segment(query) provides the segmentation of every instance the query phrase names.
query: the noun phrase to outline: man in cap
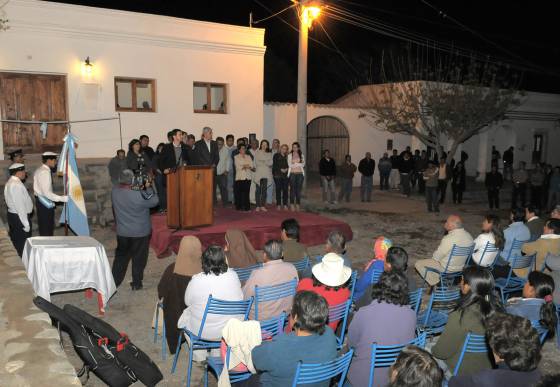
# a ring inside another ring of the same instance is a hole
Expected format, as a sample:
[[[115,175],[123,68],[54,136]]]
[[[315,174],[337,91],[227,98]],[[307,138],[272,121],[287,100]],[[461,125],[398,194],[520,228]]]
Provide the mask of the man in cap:
[[[15,163],[24,164],[24,155],[22,149],[18,149],[8,153],[10,159],[13,165]],[[10,172],[8,169],[7,179],[11,176]]]
[[[42,236],[52,236],[54,233],[54,222],[55,204],[52,202],[68,202],[68,196],[60,196],[53,193],[52,186],[52,171],[56,166],[57,160],[57,154],[52,152],[43,152],[42,159],[43,164],[35,171],[34,176],[33,188],[36,201],[37,215],[38,219],[39,233]]]
[[[21,163],[13,163],[9,168],[10,178],[7,182],[4,189],[4,197],[7,208],[7,217],[9,229],[9,236],[20,257],[21,257],[24,249],[26,239],[31,236],[31,224],[30,219],[33,208],[33,204],[28,192],[23,182],[26,177],[25,165]]]

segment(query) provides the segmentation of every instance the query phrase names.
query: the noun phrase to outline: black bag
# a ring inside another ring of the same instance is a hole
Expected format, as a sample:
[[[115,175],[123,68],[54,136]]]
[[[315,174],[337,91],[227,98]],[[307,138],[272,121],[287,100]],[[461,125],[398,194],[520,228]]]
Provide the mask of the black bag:
[[[78,374],[79,377],[85,373],[89,376],[90,370],[101,380],[111,387],[128,387],[137,380],[133,372],[125,365],[120,362],[103,343],[98,342],[92,337],[84,326],[77,323],[62,309],[40,297],[36,297],[33,301],[38,308],[47,313],[53,319],[53,323],[58,326],[59,330],[63,329],[69,334],[76,352],[84,363],[84,366]]]
[[[63,309],[75,322],[83,326],[98,340],[102,341],[120,362],[126,365],[135,375],[139,381],[149,387],[153,387],[163,379],[163,376],[156,364],[141,350],[131,342],[126,334],[120,333],[112,326],[106,322],[72,305],[66,304]]]

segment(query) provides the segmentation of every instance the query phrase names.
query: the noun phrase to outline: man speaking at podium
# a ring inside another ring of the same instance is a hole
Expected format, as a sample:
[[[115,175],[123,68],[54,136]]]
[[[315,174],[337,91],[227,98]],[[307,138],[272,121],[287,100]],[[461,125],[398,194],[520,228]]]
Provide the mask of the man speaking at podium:
[[[190,159],[190,153],[186,145],[181,141],[183,132],[179,129],[174,129],[168,133],[171,138],[171,142],[164,145],[162,149],[158,167],[163,174],[162,192],[158,193],[160,200],[160,210],[166,210],[167,206],[166,200],[167,190],[167,180],[166,175],[175,171],[178,167],[192,163]]]

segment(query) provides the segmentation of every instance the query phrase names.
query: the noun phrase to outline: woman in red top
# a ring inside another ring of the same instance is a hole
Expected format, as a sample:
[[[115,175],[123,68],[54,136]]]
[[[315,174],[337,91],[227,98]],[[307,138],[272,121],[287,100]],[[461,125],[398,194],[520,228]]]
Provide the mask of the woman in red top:
[[[344,262],[343,258],[335,253],[328,253],[323,258],[321,262],[313,266],[312,270],[313,278],[306,278],[299,281],[297,291],[310,290],[324,297],[330,307],[340,304],[348,300],[351,294],[349,287],[352,270],[348,267],[344,266]],[[329,321],[329,326],[335,331],[340,320],[335,321]]]

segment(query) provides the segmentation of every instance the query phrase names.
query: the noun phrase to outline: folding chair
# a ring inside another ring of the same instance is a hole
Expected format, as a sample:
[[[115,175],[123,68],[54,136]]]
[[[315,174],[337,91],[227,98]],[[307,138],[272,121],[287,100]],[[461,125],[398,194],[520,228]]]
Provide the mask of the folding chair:
[[[355,270],[353,270],[351,274],[350,282],[349,287],[350,292],[351,292],[350,296],[350,300],[353,300],[357,278],[357,271]]]
[[[243,268],[233,268],[235,272],[236,272],[238,276],[240,281],[243,282],[247,281],[251,274],[253,270],[261,268],[264,265],[261,263],[257,263],[257,264]]]
[[[530,255],[528,256],[516,256],[509,263],[509,267],[508,276],[505,278],[497,278],[495,281],[495,286],[500,292],[502,303],[505,304],[508,295],[515,292],[522,291],[523,288],[527,279],[525,278],[513,276],[513,269],[527,269],[531,270],[535,264],[535,259],[536,255]]]
[[[328,322],[335,321],[339,321],[337,329],[340,333],[336,335],[337,343],[337,348],[340,349],[342,348],[345,336],[347,323],[350,307],[352,302],[351,298],[346,301],[337,305],[329,307]]]
[[[426,310],[418,314],[417,321],[417,330],[420,332],[426,332],[428,336],[432,336],[441,333],[444,329],[447,322],[449,313],[454,310],[461,296],[460,291],[458,287],[450,288],[445,288],[435,287],[431,295]]]
[[[210,340],[202,338],[205,322],[209,314],[233,316],[244,316],[244,320],[247,320],[253,301],[252,296],[249,300],[241,301],[227,301],[214,298],[210,295],[208,299],[198,332],[196,333],[192,332],[187,329],[181,329],[178,340],[178,346],[173,361],[171,373],[175,372],[182,343],[183,334],[187,335],[190,342],[186,387],[190,387],[190,382],[192,369],[193,353],[196,350],[208,350],[220,348],[221,338],[215,338],[218,340]]]
[[[263,341],[270,340],[278,335],[283,334],[283,328],[286,318],[286,314],[284,311],[280,316],[261,322],[260,321],[262,339]],[[231,351],[229,347],[227,347],[225,362],[221,357],[208,357],[205,368],[204,379],[204,387],[208,387],[208,371],[210,370],[215,374],[216,378],[219,378],[225,364],[229,364],[229,360]],[[229,371],[230,383],[234,383],[249,379],[253,375],[249,372],[241,372]]]
[[[464,262],[463,267],[470,258],[474,249],[474,244],[466,247],[459,246],[454,244],[448,256],[446,265],[443,271],[430,267],[425,268],[426,272],[423,278],[427,276],[428,272],[433,272],[437,274],[440,278],[440,286],[445,287],[449,287],[454,285],[454,280],[462,275],[462,271],[454,272],[449,272],[449,266],[452,257],[464,257]]]
[[[506,261],[511,262],[511,261],[514,257],[521,256],[521,249],[526,242],[528,242],[528,240],[520,240],[514,239],[511,246],[509,250],[505,255],[505,257]]]
[[[531,324],[535,329],[539,335],[541,345],[543,345],[549,333],[548,329],[542,326],[539,320],[531,320]]]
[[[383,272],[383,270],[372,270],[371,275],[370,281],[370,285],[372,284],[376,284],[379,280]]]
[[[298,362],[296,371],[292,385],[292,387],[308,384],[317,383],[330,380],[340,374],[340,378],[337,384],[338,387],[342,387],[344,385],[346,377],[353,354],[353,349],[350,350],[336,359],[325,363],[306,363]]]
[[[489,242],[487,242],[484,248],[480,257],[480,262],[483,262],[486,255],[489,254],[496,254],[493,261],[492,262],[489,266],[485,266],[490,270],[492,270],[494,266],[498,259],[500,250],[493,244]],[[466,264],[466,266],[470,266],[472,262],[472,254],[471,254]]]
[[[293,263],[293,264],[296,268],[296,270],[300,273],[305,271],[309,266],[310,264],[308,255],[301,260]]]
[[[159,327],[159,311],[162,310],[163,312],[163,304],[162,302],[158,302],[156,308],[157,308],[156,313],[154,332],[154,337],[153,339],[154,343],[157,343]],[[162,344],[161,342],[162,347],[161,352],[162,350],[162,360],[166,360],[166,332],[165,321],[162,321]]]
[[[295,278],[287,282],[276,285],[268,286],[255,286],[255,308],[254,319],[259,321],[259,303],[268,302],[288,297],[295,297],[298,280]]]
[[[488,353],[488,347],[486,343],[486,339],[484,335],[479,335],[471,333],[467,333],[459,358],[454,369],[453,374],[455,376],[457,375],[461,365],[464,357],[466,353]]]
[[[422,300],[422,293],[423,295],[424,288],[418,288],[417,290],[409,292],[409,302],[408,302],[410,306],[415,312],[418,317]]]
[[[417,346],[421,348],[425,348],[426,337],[426,333],[422,333],[422,334],[409,342],[404,344],[392,345],[378,345],[377,343],[373,343],[371,347],[371,357],[369,377],[369,387],[373,386],[375,368],[386,368],[392,366],[401,352],[406,346],[411,345]]]

